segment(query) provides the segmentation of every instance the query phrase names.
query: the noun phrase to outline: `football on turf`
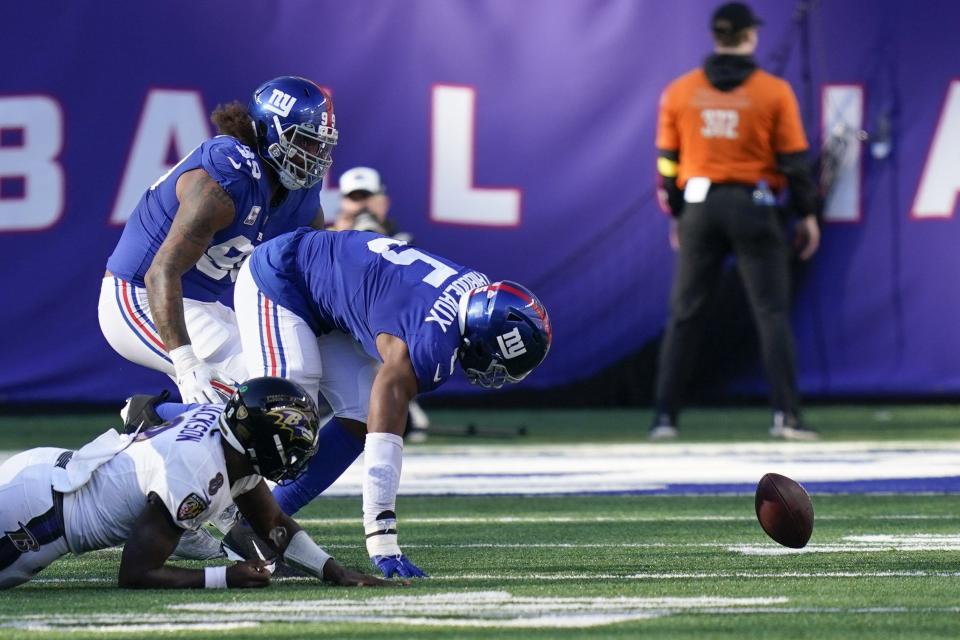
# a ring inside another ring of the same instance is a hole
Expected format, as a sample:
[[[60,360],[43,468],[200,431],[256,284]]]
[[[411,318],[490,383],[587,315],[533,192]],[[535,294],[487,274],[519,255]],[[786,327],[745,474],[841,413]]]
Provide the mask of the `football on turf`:
[[[806,545],[812,534],[814,519],[813,505],[807,493],[799,483],[785,476],[774,473],[766,473],[758,483],[755,496],[756,515],[763,530],[776,542],[789,548],[801,548]]]

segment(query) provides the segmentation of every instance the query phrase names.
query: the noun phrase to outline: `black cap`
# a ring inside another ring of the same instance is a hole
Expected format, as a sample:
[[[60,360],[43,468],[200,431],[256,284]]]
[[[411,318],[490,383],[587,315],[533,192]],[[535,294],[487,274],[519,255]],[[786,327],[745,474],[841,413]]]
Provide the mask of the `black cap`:
[[[744,3],[738,2],[732,2],[723,5],[717,8],[714,13],[711,20],[711,29],[717,33],[733,33],[750,27],[762,25],[762,21],[755,15],[750,7]]]

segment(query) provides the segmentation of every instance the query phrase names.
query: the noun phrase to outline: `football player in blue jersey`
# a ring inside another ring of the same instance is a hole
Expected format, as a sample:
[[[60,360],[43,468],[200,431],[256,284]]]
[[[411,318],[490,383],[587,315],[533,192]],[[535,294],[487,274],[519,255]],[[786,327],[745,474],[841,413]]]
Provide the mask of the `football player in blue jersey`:
[[[285,377],[301,384],[311,396],[321,391],[333,409],[335,417],[320,430],[320,453],[297,482],[275,489],[274,496],[285,513],[292,515],[330,485],[364,451],[363,517],[368,555],[385,576],[423,576],[423,572],[401,553],[397,540],[396,496],[400,479],[404,430],[409,402],[419,393],[436,389],[454,373],[458,361],[471,382],[488,388],[522,380],[547,356],[552,336],[548,315],[539,300],[522,285],[506,281],[491,283],[485,275],[395,239],[366,231],[317,231],[303,227],[259,245],[239,271],[234,298],[244,355],[250,374]]]
[[[331,153],[338,140],[332,101],[327,92],[310,80],[286,75],[269,81],[256,88],[248,105],[237,102],[216,109],[211,118],[221,134],[202,143],[147,189],[128,221],[118,244],[108,261],[99,302],[99,320],[105,338],[118,353],[130,361],[166,373],[176,381],[184,402],[219,402],[231,394],[233,381],[247,378],[234,313],[219,301],[230,295],[240,265],[258,243],[305,225],[323,228],[323,215],[319,198],[322,180],[332,162]]]

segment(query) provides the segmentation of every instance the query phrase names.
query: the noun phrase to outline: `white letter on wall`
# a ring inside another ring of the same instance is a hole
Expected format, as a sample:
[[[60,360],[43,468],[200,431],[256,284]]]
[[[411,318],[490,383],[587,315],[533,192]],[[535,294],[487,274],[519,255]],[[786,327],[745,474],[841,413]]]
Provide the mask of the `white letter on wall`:
[[[514,226],[520,223],[521,195],[518,188],[478,188],[474,186],[475,91],[471,88],[440,85],[433,88],[431,134],[431,195],[430,216],[433,221],[463,225]]]
[[[60,105],[52,97],[35,95],[0,97],[0,231],[23,231],[42,230],[55,224],[62,214],[65,200],[64,172],[57,158],[63,146],[63,120]]]
[[[957,150],[960,146],[960,80],[953,80],[950,84],[945,101],[920,181],[912,208],[912,217],[920,219],[953,217],[957,192],[960,188],[960,164],[957,160]]]
[[[110,221],[114,224],[124,224],[133,211],[143,193],[172,166],[167,160],[171,139],[178,154],[185,154],[210,136],[207,118],[199,91],[154,89],[149,92],[144,106]]]

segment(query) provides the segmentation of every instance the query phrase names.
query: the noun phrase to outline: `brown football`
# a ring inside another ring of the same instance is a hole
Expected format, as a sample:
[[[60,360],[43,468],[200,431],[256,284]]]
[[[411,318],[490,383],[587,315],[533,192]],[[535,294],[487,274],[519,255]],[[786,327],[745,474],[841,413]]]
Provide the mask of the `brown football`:
[[[776,542],[789,548],[802,548],[807,544],[813,531],[814,517],[813,505],[808,494],[800,484],[785,476],[774,473],[766,473],[758,483],[755,496],[756,515],[763,530]]]

